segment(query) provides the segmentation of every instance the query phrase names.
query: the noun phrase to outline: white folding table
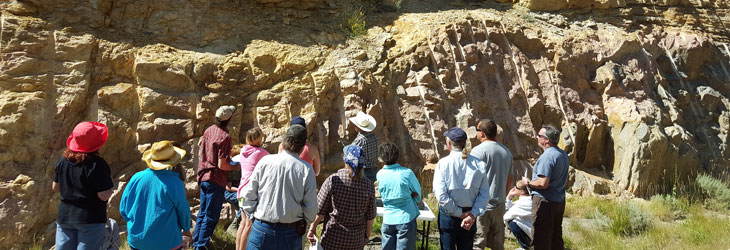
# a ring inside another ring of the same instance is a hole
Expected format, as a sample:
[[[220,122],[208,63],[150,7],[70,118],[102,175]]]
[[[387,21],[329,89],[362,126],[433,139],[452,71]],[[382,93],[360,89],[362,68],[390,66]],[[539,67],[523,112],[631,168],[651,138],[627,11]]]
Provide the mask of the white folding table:
[[[427,249],[428,238],[430,229],[430,225],[432,221],[436,221],[436,216],[427,205],[421,201],[417,202],[417,206],[418,204],[420,215],[415,219],[423,221],[422,226],[423,224],[422,230],[418,232],[421,236],[421,245],[420,249]],[[382,201],[380,198],[376,198],[376,212],[377,216],[381,216],[382,217],[384,213],[384,209]]]

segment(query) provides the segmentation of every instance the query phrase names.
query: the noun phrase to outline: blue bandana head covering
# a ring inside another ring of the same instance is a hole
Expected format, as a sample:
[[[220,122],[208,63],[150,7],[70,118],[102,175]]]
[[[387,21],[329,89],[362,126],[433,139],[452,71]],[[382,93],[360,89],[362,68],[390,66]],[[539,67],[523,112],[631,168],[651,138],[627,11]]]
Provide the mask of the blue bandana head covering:
[[[364,163],[364,153],[361,147],[354,145],[348,145],[343,148],[343,159],[347,165],[353,168],[353,177],[359,168],[363,167]]]

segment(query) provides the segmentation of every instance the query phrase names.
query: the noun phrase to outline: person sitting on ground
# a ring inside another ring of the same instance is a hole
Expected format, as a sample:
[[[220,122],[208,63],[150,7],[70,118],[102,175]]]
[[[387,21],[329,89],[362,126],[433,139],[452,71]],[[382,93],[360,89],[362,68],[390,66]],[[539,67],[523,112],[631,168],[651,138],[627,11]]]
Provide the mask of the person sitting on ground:
[[[238,192],[239,183],[241,176],[241,171],[229,171],[227,178],[227,181],[224,193],[224,199],[226,203],[228,203],[235,212],[235,217],[234,219],[226,230],[229,233],[235,237],[240,224],[241,218],[241,214],[237,196]],[[230,165],[239,165],[239,155],[241,148],[245,145],[241,144],[237,144],[232,146],[230,155],[232,155]]]
[[[240,224],[241,218],[240,208],[237,197],[238,187],[238,181],[234,182],[228,181],[226,186],[224,195],[224,199],[231,207],[231,209],[235,211],[235,215],[234,219],[226,230],[227,232],[231,232],[231,234],[235,236],[237,231]],[[237,176],[241,174],[234,174],[236,173],[241,173],[237,171],[231,171],[229,174],[229,180],[234,178],[239,179]]]
[[[399,150],[393,143],[386,143],[379,146],[379,157],[386,164],[377,174],[378,189],[383,202],[384,211],[381,229],[383,239],[382,244],[382,250],[397,250],[415,249],[415,245],[417,236],[417,224],[416,219],[420,213],[417,204],[421,199],[421,187],[413,171],[398,164]]]
[[[520,244],[521,249],[529,249],[532,242],[532,199],[524,181],[521,180],[517,182],[516,186],[512,188],[506,198],[506,212],[503,217],[504,224],[507,225]],[[518,200],[513,202],[514,196],[518,196]]]
[[[156,249],[186,249],[192,235],[190,231],[191,227],[191,220],[190,207],[185,192],[185,188],[177,173],[169,170],[181,162],[186,153],[184,149],[173,146],[170,141],[164,140],[153,144],[151,148],[143,153],[142,160],[147,164],[148,168],[133,175],[123,192],[119,207],[122,218],[127,222],[127,242],[131,249],[149,250]]]
[[[77,124],[67,141],[67,148],[56,165],[52,188],[53,192],[60,192],[60,200],[57,211],[57,224],[55,240],[57,250],[76,249],[100,249],[103,245],[107,215],[107,202],[113,193],[113,184],[108,163],[96,153],[106,143],[108,136],[108,130],[105,124],[94,122],[82,122]]]
[[[246,142],[233,159],[235,161],[240,162],[241,170],[241,177],[239,181],[238,192],[237,196],[238,198],[239,207],[242,207],[243,199],[243,190],[248,184],[255,167],[261,158],[270,154],[262,147],[265,137],[263,131],[259,128],[252,128],[247,131],[246,136]],[[241,218],[242,222],[238,227],[236,235],[236,250],[246,250],[246,245],[251,228],[252,222],[248,217],[244,216]]]
[[[363,166],[364,156],[363,151],[359,146],[349,145],[343,149],[345,166],[330,176],[324,181],[317,197],[319,212],[310,227],[307,237],[312,245],[316,243],[316,226],[329,214],[329,218],[322,231],[321,245],[324,250],[362,250],[367,242],[376,215],[374,201],[375,203],[374,187],[371,181],[364,178],[363,173]]]

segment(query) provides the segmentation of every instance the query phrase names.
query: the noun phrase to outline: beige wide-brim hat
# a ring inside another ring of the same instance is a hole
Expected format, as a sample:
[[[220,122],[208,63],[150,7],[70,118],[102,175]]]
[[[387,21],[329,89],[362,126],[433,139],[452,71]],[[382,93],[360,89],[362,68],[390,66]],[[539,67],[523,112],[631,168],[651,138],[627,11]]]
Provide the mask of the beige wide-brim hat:
[[[374,130],[376,127],[376,120],[371,116],[360,111],[361,112],[358,112],[356,116],[348,119],[356,126],[362,130],[366,132],[370,132]]]
[[[185,156],[186,152],[184,149],[173,146],[171,141],[165,140],[154,143],[151,148],[144,152],[143,155],[142,160],[145,161],[149,168],[155,170],[159,170],[166,169],[173,166],[177,165],[182,159]]]

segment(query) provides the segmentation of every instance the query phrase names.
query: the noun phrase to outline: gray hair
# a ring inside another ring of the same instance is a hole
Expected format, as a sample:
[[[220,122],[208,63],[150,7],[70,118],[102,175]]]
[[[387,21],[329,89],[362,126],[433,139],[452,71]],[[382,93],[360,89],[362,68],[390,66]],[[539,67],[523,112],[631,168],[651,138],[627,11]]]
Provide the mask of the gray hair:
[[[449,138],[447,137],[446,136],[446,140],[450,142],[452,147],[453,148],[459,150],[463,150],[465,148],[466,142],[459,143],[455,142]]]
[[[466,159],[468,154],[468,152],[466,148],[466,141],[459,143],[454,141],[447,137],[446,138],[446,139],[451,145],[453,149],[462,151],[462,159]]]
[[[561,131],[554,126],[552,125],[546,125],[541,128],[545,129],[545,135],[548,139],[550,144],[554,146],[558,144],[559,143],[560,135]]]
[[[303,148],[306,143],[307,138],[306,129],[302,126],[298,124],[290,126],[286,133],[286,134],[282,143],[282,146],[284,149],[297,154],[300,154]]]

